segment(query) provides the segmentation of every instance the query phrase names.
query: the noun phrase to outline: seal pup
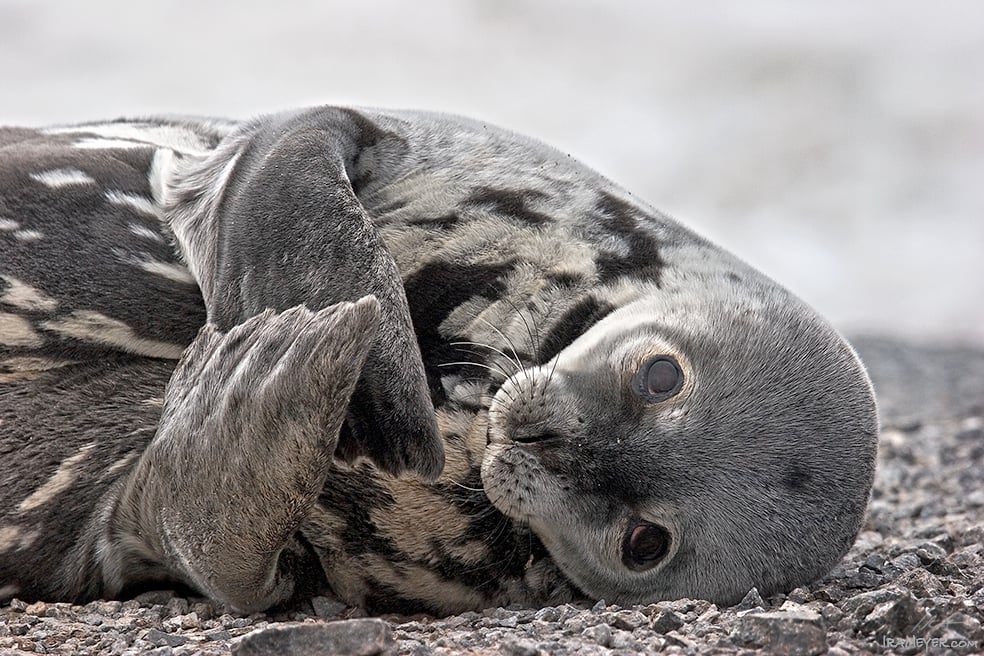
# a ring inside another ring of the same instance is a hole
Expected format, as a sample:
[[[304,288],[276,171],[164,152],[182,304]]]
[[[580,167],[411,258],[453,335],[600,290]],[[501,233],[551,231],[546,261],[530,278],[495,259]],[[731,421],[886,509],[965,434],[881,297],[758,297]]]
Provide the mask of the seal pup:
[[[467,119],[428,113],[324,107],[241,121],[164,117],[0,132],[0,455],[0,595],[69,600],[125,595],[147,585],[182,584],[247,612],[323,594],[373,611],[450,613],[500,604],[551,604],[585,596],[625,604],[688,596],[731,604],[754,586],[767,596],[822,576],[849,548],[861,525],[873,474],[878,424],[870,382],[850,346],[814,312],[780,286],[569,157],[531,139]]]

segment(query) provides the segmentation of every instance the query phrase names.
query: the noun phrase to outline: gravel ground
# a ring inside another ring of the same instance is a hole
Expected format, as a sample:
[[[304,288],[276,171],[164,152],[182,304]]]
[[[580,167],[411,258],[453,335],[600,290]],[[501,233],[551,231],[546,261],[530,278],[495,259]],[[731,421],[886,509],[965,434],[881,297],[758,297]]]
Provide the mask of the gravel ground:
[[[879,469],[866,527],[848,556],[822,581],[764,600],[753,589],[739,605],[723,609],[703,600],[681,600],[629,608],[597,604],[592,607],[500,608],[443,618],[415,617],[360,618],[359,612],[322,597],[289,614],[240,616],[228,613],[205,600],[152,591],[130,601],[100,601],[81,606],[59,603],[13,601],[0,608],[0,654],[41,653],[82,654],[279,654],[283,653],[408,654],[594,654],[656,652],[673,654],[750,652],[760,648],[788,654],[919,653],[980,653],[984,645],[984,351],[945,347],[919,348],[880,338],[857,338],[855,344],[870,368],[879,396],[883,419]]]

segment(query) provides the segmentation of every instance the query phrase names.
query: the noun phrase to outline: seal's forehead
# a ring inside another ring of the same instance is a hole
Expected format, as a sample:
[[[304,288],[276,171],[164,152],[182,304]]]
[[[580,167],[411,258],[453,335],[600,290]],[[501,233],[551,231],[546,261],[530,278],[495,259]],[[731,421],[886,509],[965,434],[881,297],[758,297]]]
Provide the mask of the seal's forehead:
[[[700,285],[690,288],[671,289],[636,284],[620,290],[615,289],[605,294],[604,302],[616,308],[567,347],[562,354],[564,359],[579,359],[601,349],[611,352],[641,347],[648,351],[661,346],[671,352],[681,352],[708,347],[719,341],[735,341],[737,326],[747,333],[772,334],[793,315],[800,315],[807,321],[813,320],[813,313],[783,290],[758,281],[749,284]]]

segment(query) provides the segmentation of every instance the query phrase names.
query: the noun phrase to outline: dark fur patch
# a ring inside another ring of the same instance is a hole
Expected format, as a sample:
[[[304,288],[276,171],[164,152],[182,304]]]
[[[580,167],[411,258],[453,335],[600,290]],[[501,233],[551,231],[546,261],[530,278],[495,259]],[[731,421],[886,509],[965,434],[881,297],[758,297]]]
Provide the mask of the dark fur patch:
[[[62,317],[76,310],[94,311],[126,323],[140,337],[175,343],[189,343],[206,320],[199,288],[145,271],[120,254],[142,261],[179,264],[170,242],[135,239],[129,228],[134,223],[154,232],[161,232],[159,220],[108,200],[105,193],[112,191],[149,199],[150,191],[147,175],[153,152],[151,148],[94,152],[64,147],[49,137],[45,141],[20,149],[16,145],[3,149],[0,159],[0,213],[21,220],[25,229],[39,230],[45,237],[34,242],[19,242],[0,233],[0,273],[19,278],[58,301],[57,314]],[[92,184],[52,189],[29,176],[60,168],[77,168],[96,181]],[[107,349],[49,334],[46,355],[74,357]],[[47,318],[49,313],[26,311],[22,313],[34,322]]]
[[[783,476],[782,483],[786,488],[795,491],[799,491],[809,484],[813,478],[811,473],[794,462],[788,467]]]
[[[453,213],[450,213],[435,217],[421,217],[412,219],[407,221],[407,225],[420,226],[425,226],[431,228],[435,228],[443,230],[448,230],[453,228],[460,224],[461,220],[457,214]]]
[[[615,236],[620,237],[627,243],[629,251],[627,255],[603,254],[596,261],[600,282],[605,283],[625,275],[659,284],[662,270],[665,264],[660,255],[658,241],[648,232],[639,226],[639,209],[607,192],[601,192],[596,206],[599,213],[599,221]]]
[[[547,195],[543,192],[532,190],[499,189],[491,187],[479,187],[465,200],[466,204],[491,207],[494,211],[533,226],[540,226],[552,222],[552,218],[544,213],[533,210],[530,206],[531,201],[542,199]]]
[[[360,112],[347,108],[341,108],[341,112],[347,116],[358,129],[355,143],[358,155],[354,166],[355,172],[351,179],[351,185],[354,192],[358,195],[364,186],[371,181],[375,172],[371,169],[361,165],[362,153],[368,149],[375,147],[386,141],[406,147],[406,142],[400,135],[384,129]]]
[[[396,503],[390,492],[376,481],[374,468],[366,463],[361,463],[350,470],[333,467],[327,478],[329,482],[325,486],[319,498],[319,503],[346,519],[346,527],[341,536],[342,541],[350,556],[357,556],[367,553],[374,553],[389,559],[402,560],[402,555],[391,539],[377,532],[371,517],[372,509],[392,508]]]
[[[550,329],[543,338],[537,353],[538,365],[549,361],[594,325],[617,308],[607,303],[603,303],[592,297],[583,300],[568,310]]]
[[[367,583],[368,590],[365,597],[366,610],[372,614],[391,614],[407,616],[418,614],[424,611],[436,616],[442,615],[437,609],[429,608],[418,600],[408,599],[398,596],[396,590],[389,586],[370,579]]]
[[[404,285],[412,321],[421,351],[433,403],[438,406],[447,401],[441,382],[441,376],[457,374],[466,376],[485,375],[478,367],[439,367],[440,364],[459,361],[480,362],[484,359],[452,346],[449,339],[440,334],[438,328],[453,310],[466,301],[476,296],[482,296],[493,302],[501,297],[504,292],[503,275],[512,269],[512,260],[503,264],[487,265],[434,262],[423,267],[405,280]]]
[[[548,273],[545,277],[547,281],[548,281],[560,288],[569,288],[577,286],[584,281],[584,276],[580,274],[570,273]]]
[[[104,354],[99,361],[66,367],[47,373],[36,381],[0,385],[0,460],[3,464],[3,479],[0,483],[0,526],[22,526],[25,532],[40,529],[43,536],[28,548],[5,552],[0,560],[0,582],[18,584],[21,599],[51,598],[87,601],[99,595],[99,573],[86,548],[85,530],[92,513],[107,490],[130,471],[135,457],[129,466],[114,470],[109,466],[143,450],[153,436],[161,408],[142,403],[143,399],[161,395],[173,367],[173,363],[124,355]],[[22,511],[18,507],[29,494],[44,485],[67,458],[81,453],[84,446],[87,454],[71,469],[75,473],[67,487],[39,505]],[[70,561],[73,580],[61,582],[49,574],[56,565]],[[135,562],[131,574],[139,570]]]
[[[455,542],[460,545],[471,541],[484,542],[493,553],[507,555],[502,558],[495,558],[481,565],[458,561],[448,555],[443,545],[434,544],[435,553],[440,553],[442,557],[437,570],[445,577],[462,583],[490,597],[500,591],[502,581],[522,577],[524,567],[531,552],[544,547],[527,527],[518,528],[492,505],[482,490],[482,484],[479,469],[472,469],[468,476],[456,486],[449,485],[441,486],[441,492],[465,516],[469,518],[468,528]]]

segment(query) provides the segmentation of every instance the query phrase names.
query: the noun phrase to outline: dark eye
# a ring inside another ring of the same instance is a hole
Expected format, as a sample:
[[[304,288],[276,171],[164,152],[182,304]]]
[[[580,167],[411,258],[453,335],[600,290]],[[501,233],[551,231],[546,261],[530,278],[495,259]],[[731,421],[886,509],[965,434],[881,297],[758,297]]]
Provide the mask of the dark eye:
[[[648,402],[657,402],[670,398],[679,392],[683,385],[683,372],[676,360],[668,356],[657,356],[646,361],[634,377],[635,391]]]
[[[671,540],[669,531],[664,527],[641,520],[629,525],[629,529],[623,542],[622,553],[622,563],[630,569],[636,571],[644,571],[653,567],[665,557],[669,550]]]

